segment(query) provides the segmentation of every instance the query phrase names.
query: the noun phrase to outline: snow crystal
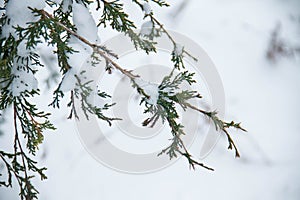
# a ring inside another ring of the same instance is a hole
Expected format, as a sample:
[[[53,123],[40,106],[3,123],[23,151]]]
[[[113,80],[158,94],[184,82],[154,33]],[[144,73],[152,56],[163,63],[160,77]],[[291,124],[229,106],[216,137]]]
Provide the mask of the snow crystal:
[[[150,104],[155,105],[156,105],[157,101],[159,97],[159,87],[158,89],[159,84],[148,82],[140,78],[136,78],[135,81],[136,84],[141,88],[142,88],[147,95],[151,97],[145,101]]]
[[[17,49],[17,54],[22,57],[28,57],[30,54],[30,50],[26,49],[26,41],[24,40],[22,40],[18,46]]]
[[[63,0],[62,9],[62,10],[65,14],[68,10],[69,12],[69,8],[72,4],[72,0]]]
[[[67,54],[68,58],[68,63],[71,68],[65,75],[60,86],[60,90],[64,92],[68,92],[76,87],[76,83],[77,81],[75,75],[79,73],[82,66],[92,54],[92,48],[78,39],[74,36],[71,36],[68,45],[70,47],[77,52]],[[99,43],[100,41],[98,34],[98,29],[94,20],[89,12],[88,8],[81,4],[74,2],[72,6],[73,12],[73,22],[77,30],[78,34],[92,43]]]
[[[82,42],[78,39],[73,36],[71,36],[68,45],[74,50],[79,52],[69,53],[67,54],[68,58],[68,63],[71,67],[65,75],[62,81],[60,88],[61,91],[66,92],[67,92],[75,88],[76,82],[76,80],[75,75],[79,73],[82,66],[92,54],[92,48]]]
[[[168,96],[172,96],[181,91],[180,90],[179,88],[173,88],[167,87],[165,88],[161,91],[167,93]],[[172,100],[167,97],[163,96],[162,98],[166,101],[168,102],[172,102]]]
[[[121,27],[123,24],[123,23],[120,17],[118,18],[117,19],[118,23]]]
[[[97,92],[93,91],[92,91],[87,98],[87,101],[92,105],[98,108],[103,108],[105,104],[105,103],[104,99],[97,94]]]
[[[10,33],[15,39],[19,39],[14,27],[20,27],[24,28],[28,27],[28,22],[36,22],[40,17],[35,16],[29,8],[43,9],[45,6],[45,0],[34,0],[36,1],[29,0],[25,0],[21,1],[17,0],[10,0],[7,4],[6,10],[6,14],[9,19],[9,23],[5,24],[2,28],[2,33],[1,37],[9,37]],[[13,79],[9,87],[10,91],[13,96],[19,96],[22,92],[27,91],[37,90],[38,86],[38,82],[34,75],[32,71],[28,70],[25,68],[22,60],[30,55],[30,50],[26,49],[26,41],[24,40],[19,43],[17,50],[17,55],[23,58],[15,58],[11,71],[14,78]]]
[[[76,79],[75,74],[76,76],[76,72],[74,68],[72,68],[68,70],[64,76],[62,82],[60,86],[60,90],[63,92],[67,92],[74,89],[76,85],[77,80]]]
[[[173,95],[173,94],[178,92],[179,90],[180,89],[167,87],[163,89],[162,92],[164,92],[168,94],[169,95]]]
[[[148,3],[144,3],[143,5],[143,9],[146,15],[149,15],[152,11],[151,7]]]
[[[3,9],[4,5],[4,1],[0,1],[0,7],[2,7]],[[1,15],[5,13],[5,11],[4,10],[0,10],[0,16],[3,16]]]
[[[72,7],[73,11],[73,22],[75,26],[77,29],[77,33],[81,36],[89,41],[89,42],[94,43],[100,43],[100,40],[98,36],[98,29],[94,20],[92,16],[89,12],[88,7],[87,9],[84,5],[74,2]]]
[[[181,44],[176,44],[174,50],[174,51],[175,56],[181,56],[183,52],[184,46],[180,45]]]
[[[152,34],[151,33],[153,29],[153,22],[151,21],[146,21],[148,22],[144,22],[141,27],[140,34],[145,36],[146,35]]]
[[[5,24],[2,29],[2,33],[1,37],[5,37],[8,38],[10,34],[17,39],[18,39],[18,35],[15,33],[15,29],[12,27],[17,27],[19,26],[24,28],[28,27],[28,22],[35,22],[40,18],[36,16],[32,13],[32,12],[28,7],[32,8],[43,9],[45,6],[45,1],[43,0],[21,0],[23,1],[17,0],[9,0],[6,9],[6,14],[9,19],[10,19],[9,24]]]
[[[92,48],[78,39],[74,36],[71,36],[69,41],[68,46],[72,48],[74,50],[79,52],[69,53],[67,56],[69,57],[68,62],[71,67],[76,69],[77,73],[81,67],[86,60],[92,53]]]
[[[32,71],[28,71],[22,67],[24,65],[21,63],[21,59],[18,60],[18,62],[16,58],[12,67],[12,73],[14,76],[12,83],[10,85],[10,91],[11,91],[13,96],[19,96],[22,92],[26,91],[30,91],[35,90],[38,88],[38,82],[34,75]]]

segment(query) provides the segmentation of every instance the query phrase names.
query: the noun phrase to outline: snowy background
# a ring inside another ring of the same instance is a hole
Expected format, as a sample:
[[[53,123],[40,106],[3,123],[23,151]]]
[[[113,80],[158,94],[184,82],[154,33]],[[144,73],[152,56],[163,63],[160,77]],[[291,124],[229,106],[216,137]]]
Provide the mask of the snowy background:
[[[187,36],[203,47],[214,62],[222,79],[226,96],[226,119],[233,119],[242,123],[249,133],[231,131],[242,156],[239,160],[234,158],[233,153],[226,150],[227,144],[225,138],[221,138],[213,152],[203,161],[216,170],[212,172],[199,168],[195,171],[189,170],[186,160],[182,159],[165,169],[154,173],[139,175],[126,174],[114,171],[100,164],[87,153],[81,144],[73,121],[66,120],[68,109],[62,109],[54,114],[52,121],[59,130],[45,133],[45,140],[39,152],[38,157],[40,164],[48,168],[47,173],[48,179],[41,183],[37,181],[40,193],[39,197],[43,200],[84,199],[101,199],[105,200],[124,199],[137,200],[144,199],[185,200],[208,199],[265,199],[275,200],[288,199],[295,200],[300,198],[300,158],[299,149],[300,141],[299,124],[300,105],[300,56],[296,54],[289,57],[279,56],[275,63],[267,59],[266,55],[272,32],[278,23],[282,24],[279,37],[284,40],[288,46],[300,46],[300,0],[213,0],[207,1],[197,0],[182,1],[169,1],[171,8],[163,9],[156,6],[152,7],[155,13],[168,29],[174,30]],[[18,187],[12,189],[0,188],[0,200],[13,200],[18,199]],[[4,135],[0,136],[0,146],[11,146],[11,131],[5,131]],[[141,24],[140,15],[136,15],[136,7],[126,6],[130,16]],[[103,43],[113,35],[109,30],[100,30],[99,35]],[[12,130],[11,122],[8,118],[5,124],[1,128],[5,130]],[[37,101],[41,103],[52,98],[47,93]],[[47,61],[51,66],[51,57]],[[199,153],[195,147],[194,154]]]

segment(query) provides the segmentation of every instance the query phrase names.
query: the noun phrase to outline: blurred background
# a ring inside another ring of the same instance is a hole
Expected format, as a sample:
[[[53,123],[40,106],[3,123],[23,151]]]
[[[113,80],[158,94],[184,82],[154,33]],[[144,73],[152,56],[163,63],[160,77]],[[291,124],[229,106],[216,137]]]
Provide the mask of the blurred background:
[[[66,119],[68,115],[68,108],[63,108],[53,114],[52,121],[58,129],[54,132],[45,132],[45,139],[37,157],[41,166],[46,166],[48,179],[42,182],[35,180],[40,192],[39,199],[46,200],[81,199],[95,199],[112,200],[116,199],[145,200],[161,199],[166,200],[229,199],[262,199],[279,200],[283,199],[294,200],[300,199],[300,125],[299,121],[300,107],[300,0],[212,0],[208,1],[200,0],[170,0],[170,8],[162,8],[151,4],[154,13],[167,29],[176,31],[192,39],[204,49],[214,62],[223,82],[226,98],[226,114],[225,119],[239,121],[248,132],[230,131],[241,153],[241,158],[235,160],[233,152],[228,151],[226,138],[221,137],[213,152],[202,161],[216,170],[213,172],[200,168],[194,171],[189,169],[188,164],[185,159],[181,159],[169,167],[154,173],[138,175],[117,172],[98,163],[83,147],[78,136],[74,121]],[[3,133],[0,137],[0,145],[4,147],[12,145],[11,131],[13,122],[8,118],[0,124]],[[16,183],[14,189],[0,188],[0,199],[18,200],[18,188]],[[137,12],[137,7],[131,5],[131,1],[125,0],[126,10],[138,25],[142,25],[141,13]],[[118,33],[110,30],[99,30],[100,41],[104,42]],[[36,101],[41,102],[51,99],[51,94],[45,94]],[[195,147],[191,150],[196,156],[200,148]],[[51,56],[48,60],[51,66]]]

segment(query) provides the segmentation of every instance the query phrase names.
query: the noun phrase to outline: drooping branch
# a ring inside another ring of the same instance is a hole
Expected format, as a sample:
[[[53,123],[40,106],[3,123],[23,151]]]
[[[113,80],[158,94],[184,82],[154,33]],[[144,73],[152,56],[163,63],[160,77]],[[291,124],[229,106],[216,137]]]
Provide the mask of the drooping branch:
[[[110,63],[113,67],[127,77],[132,81],[134,86],[137,87],[138,91],[140,91],[140,93],[149,98],[149,94],[148,96],[141,87],[136,83],[135,78],[137,78],[140,76],[138,75],[133,74],[131,70],[127,70],[123,68],[112,59],[109,57],[111,56],[115,58],[118,58],[118,56],[110,51],[108,51],[108,49],[100,45],[94,44],[90,42],[85,38],[81,36],[74,31],[70,29],[64,25],[60,22],[55,19],[52,15],[44,10],[40,10],[39,12],[41,15],[50,19],[54,21],[53,22],[60,26],[66,31],[77,38],[81,41],[86,44],[92,48],[94,52],[98,53],[100,56],[104,58],[106,62]]]
[[[107,62],[117,70],[127,77],[132,81],[134,87],[136,87],[140,94],[147,98],[151,97],[147,94],[146,94],[142,87],[137,84],[135,80],[140,75],[133,74],[132,71],[124,69],[109,56],[112,56],[117,59],[117,55],[109,53],[107,53],[107,49],[105,49],[101,46],[90,42],[86,39],[75,32],[71,30],[58,21],[50,14],[43,10],[39,12],[45,17],[52,19],[55,23],[59,25],[66,31],[77,38],[81,41],[89,46]],[[211,119],[215,123],[217,131],[219,129],[225,133],[228,139],[229,145],[228,149],[232,149],[233,146],[237,157],[241,156],[240,155],[236,146],[226,129],[230,127],[234,127],[239,129],[245,131],[237,122],[232,124],[224,122],[217,117],[215,112],[209,112],[202,110],[187,102],[181,103],[183,102],[176,102],[181,105],[197,111],[203,114]],[[175,47],[177,44],[173,38],[159,21],[151,14],[147,15],[150,17],[152,21],[160,27],[170,40]],[[180,142],[183,147],[185,152],[180,154],[185,155],[185,156],[190,155],[187,150],[182,141]],[[148,123],[153,120],[157,121],[158,117],[153,117]],[[193,58],[188,52],[184,50],[184,54],[185,53]],[[135,1],[138,5],[143,6],[139,2]],[[188,157],[189,163],[192,159]],[[173,73],[173,69],[171,73]],[[154,125],[155,123],[151,124]]]

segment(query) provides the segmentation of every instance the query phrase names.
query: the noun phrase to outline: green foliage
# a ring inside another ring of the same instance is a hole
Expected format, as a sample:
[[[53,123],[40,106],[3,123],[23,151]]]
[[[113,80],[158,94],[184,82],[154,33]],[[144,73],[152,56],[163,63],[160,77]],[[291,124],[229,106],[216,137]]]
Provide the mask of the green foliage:
[[[26,147],[30,154],[35,155],[36,150],[38,149],[38,145],[42,143],[43,139],[43,131],[47,129],[55,129],[51,123],[47,120],[49,113],[45,113],[37,110],[36,106],[29,103],[24,97],[14,98],[13,107],[13,115],[15,131],[14,140],[14,149],[13,153],[9,153],[4,151],[0,151],[0,157],[4,164],[6,168],[7,172],[7,181],[0,181],[0,186],[12,187],[12,176],[14,176],[17,181],[20,188],[20,192],[19,194],[21,199],[33,199],[37,198],[38,191],[32,183],[32,179],[38,174],[42,180],[47,178],[44,173],[45,167],[41,168],[37,166],[37,162],[30,158],[25,149],[23,149],[19,136],[21,132],[24,136],[27,142]],[[42,122],[38,122],[35,118],[41,118],[45,120]],[[20,127],[21,131],[18,130],[18,122],[20,123]],[[3,176],[1,171],[0,176]]]
[[[129,19],[128,14],[123,11],[123,4],[119,1],[113,1],[109,2],[102,0],[103,4],[103,13],[101,17],[100,21],[98,24],[98,26],[104,25],[105,28],[108,22],[112,29],[119,31],[117,32],[121,32],[130,37],[136,49],[140,49],[145,50],[146,54],[152,51],[156,51],[155,45],[156,43],[151,40],[148,40],[139,36],[134,29],[136,29],[136,27],[133,22]]]
[[[164,78],[159,86],[159,96],[156,104],[151,104],[147,102],[147,97],[143,97],[141,103],[144,102],[146,107],[145,113],[150,113],[153,115],[151,118],[147,118],[143,123],[144,127],[150,124],[150,127],[153,127],[160,117],[164,124],[165,120],[171,128],[171,132],[173,137],[170,140],[172,141],[170,145],[162,151],[159,155],[166,153],[171,159],[178,156],[178,154],[186,157],[191,167],[195,169],[195,165],[199,165],[208,169],[212,170],[212,169],[194,160],[183,143],[182,138],[185,134],[183,125],[177,122],[179,118],[178,110],[176,108],[176,104],[179,104],[185,110],[187,101],[193,98],[202,98],[196,91],[180,90],[180,86],[185,82],[191,85],[196,82],[193,78],[194,73],[189,73],[188,71],[180,72],[176,75],[174,75],[174,71],[176,68],[174,65],[174,68],[169,75]]]
[[[136,27],[133,22],[129,20],[128,15],[128,14],[123,11],[123,4],[118,1],[113,1],[109,2],[105,1],[101,1],[103,2],[104,9],[103,7],[103,13],[101,17],[100,21],[98,25],[99,27],[102,23],[106,28],[106,24],[109,23],[112,28],[115,29],[120,32],[125,32],[133,28],[137,28]]]
[[[89,119],[89,114],[95,115],[100,119],[107,122],[110,126],[112,125],[112,121],[115,120],[121,120],[118,118],[114,118],[106,117],[103,113],[103,111],[108,109],[115,104],[104,104],[102,108],[96,107],[98,106],[93,105],[93,100],[91,99],[94,99],[93,93],[93,89],[90,86],[91,80],[86,80],[86,77],[82,78],[85,71],[81,71],[80,76],[76,75],[75,76],[77,81],[76,86],[78,86],[74,89],[74,93],[72,93],[71,100],[67,106],[72,107],[71,112],[68,118],[72,118],[73,113],[77,119],[79,117],[78,116],[76,112],[74,104],[75,104],[74,97],[75,96],[80,101],[81,107],[83,111],[86,118]],[[101,98],[108,98],[112,97],[104,92],[100,92],[99,89],[95,95],[99,96]]]
[[[171,55],[172,55],[171,61],[174,63],[174,67],[177,69],[179,69],[184,68],[183,57],[182,55],[179,55],[177,56],[174,50]]]
[[[35,175],[28,174],[29,170],[34,173],[38,173],[42,180],[47,178],[44,172],[47,168],[37,168],[37,162],[33,160],[24,153],[21,147],[19,139],[16,140],[14,145],[15,147],[15,153],[8,153],[0,150],[0,157],[4,164],[6,168],[7,172],[7,181],[0,181],[0,186],[12,187],[12,177],[14,176],[20,188],[20,192],[19,194],[21,199],[37,199],[38,191],[31,182]],[[1,171],[0,177],[3,175]]]
[[[38,163],[32,159],[43,140],[45,131],[56,129],[48,119],[50,114],[42,111],[30,101],[41,93],[38,88],[28,89],[14,95],[11,89],[13,82],[19,78],[14,74],[14,70],[23,70],[33,75],[43,66],[40,61],[40,56],[35,50],[40,43],[44,43],[54,48],[53,54],[57,56],[58,70],[63,78],[58,84],[53,93],[53,101],[48,105],[58,109],[61,105],[61,99],[69,96],[70,117],[78,118],[74,103],[79,102],[87,120],[92,114],[111,125],[114,121],[120,119],[105,116],[103,112],[115,104],[105,104],[101,107],[95,106],[91,100],[95,95],[103,99],[111,97],[103,91],[95,91],[91,87],[91,81],[85,78],[84,71],[75,75],[77,85],[68,93],[61,91],[62,82],[66,75],[72,68],[68,61],[68,55],[77,52],[68,45],[71,36],[76,38],[94,51],[91,56],[93,65],[105,61],[107,73],[112,73],[112,69],[117,70],[132,81],[132,86],[137,89],[142,98],[141,102],[145,107],[144,112],[153,115],[144,121],[142,125],[153,127],[159,119],[168,124],[171,129],[172,138],[169,146],[162,150],[159,155],[166,153],[171,159],[180,155],[184,156],[193,169],[196,165],[212,170],[192,157],[181,138],[185,135],[183,124],[178,123],[179,116],[178,105],[184,110],[193,109],[211,119],[218,131],[224,132],[228,139],[230,149],[235,148],[236,156],[240,156],[236,146],[227,131],[231,127],[246,131],[237,122],[225,122],[219,119],[216,112],[204,111],[190,104],[189,99],[200,99],[201,95],[196,91],[180,89],[182,84],[186,83],[190,85],[195,83],[194,74],[184,69],[184,56],[195,58],[182,48],[178,50],[179,46],[160,22],[154,16],[154,12],[144,13],[143,19],[149,19],[153,25],[150,34],[144,35],[137,33],[135,23],[129,19],[128,14],[124,11],[122,2],[117,0],[113,1],[97,0],[93,2],[86,0],[76,0],[87,7],[93,3],[97,4],[96,10],[102,10],[98,27],[110,27],[114,30],[128,36],[131,40],[136,49],[142,49],[147,53],[156,52],[155,39],[163,34],[167,35],[174,48],[170,58],[174,65],[173,69],[170,74],[166,76],[158,86],[158,100],[154,103],[150,103],[149,98],[151,98],[137,81],[138,76],[120,66],[114,61],[118,56],[104,46],[92,43],[78,33],[70,18],[73,14],[72,7],[65,9],[63,3],[58,5],[50,0],[45,1],[52,8],[53,12],[49,13],[44,10],[30,9],[39,20],[30,23],[25,27],[14,27],[18,37],[10,36],[2,37],[3,27],[11,22],[5,14],[0,18],[0,109],[0,119],[3,120],[2,111],[8,112],[12,107],[14,123],[14,143],[12,152],[0,151],[1,163],[5,165],[6,173],[0,172],[0,186],[12,187],[13,176],[20,187],[20,198],[28,200],[37,199],[38,192],[31,180],[37,175],[43,179],[47,178],[44,173],[45,167],[38,167]],[[151,2],[161,7],[169,6],[164,0],[133,0],[132,2],[144,11],[143,3]],[[30,51],[29,55],[22,57],[18,55],[18,47],[25,42],[26,49]],[[9,0],[5,0],[4,10]],[[22,146],[23,142],[26,146]]]

